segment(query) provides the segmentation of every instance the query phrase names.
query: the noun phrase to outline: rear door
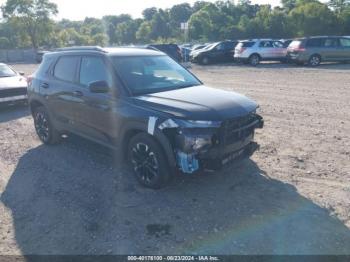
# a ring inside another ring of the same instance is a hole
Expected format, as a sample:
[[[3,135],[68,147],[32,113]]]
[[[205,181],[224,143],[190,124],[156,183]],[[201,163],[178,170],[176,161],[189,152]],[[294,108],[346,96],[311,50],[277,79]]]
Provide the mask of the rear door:
[[[221,62],[225,60],[225,43],[223,42],[221,43],[220,43],[214,48],[210,51],[209,55],[212,61],[214,61]]]
[[[306,41],[306,47],[309,57],[314,54],[318,54],[321,55],[323,61],[327,60],[329,56],[328,49],[324,47],[325,42],[326,38],[311,38]]]
[[[339,44],[338,38],[335,38],[331,37],[329,38],[325,38],[323,42],[323,46],[322,57],[324,60],[333,61],[334,61],[338,60],[341,56],[341,50]]]
[[[273,41],[272,44],[273,46],[272,57],[277,59],[281,59],[285,58],[287,54],[287,50],[284,46],[284,44],[280,41]]]
[[[59,123],[64,124],[71,126],[74,124],[73,120],[75,117],[75,112],[72,107],[72,104],[75,103],[76,98],[73,93],[73,91],[77,85],[76,80],[76,75],[79,58],[78,56],[70,56],[61,56],[56,62],[52,70],[49,81],[42,83],[40,87],[42,94],[46,97],[54,117]]]
[[[237,42],[226,41],[224,47],[225,45],[224,55],[223,60],[229,62],[227,61],[232,61],[234,58],[234,53],[235,47],[237,44]]]
[[[262,58],[267,60],[272,58],[274,57],[273,48],[273,42],[268,40],[264,40],[260,42],[259,46],[259,50],[258,52]]]
[[[346,38],[342,37],[343,38],[339,38],[340,50],[340,56],[341,60],[345,60],[350,61],[350,38]]]

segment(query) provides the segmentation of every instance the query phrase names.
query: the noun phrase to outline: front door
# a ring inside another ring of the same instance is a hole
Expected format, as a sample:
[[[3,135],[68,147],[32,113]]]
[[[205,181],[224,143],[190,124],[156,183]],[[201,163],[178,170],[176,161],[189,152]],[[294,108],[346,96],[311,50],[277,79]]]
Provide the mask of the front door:
[[[100,56],[83,56],[81,59],[78,76],[79,87],[75,91],[80,97],[83,103],[76,103],[75,108],[77,112],[75,121],[79,124],[82,133],[94,139],[104,143],[109,143],[111,139],[117,138],[117,124],[115,111],[118,103],[113,91],[114,89],[113,78],[110,70],[104,58]],[[105,81],[108,85],[111,91],[107,93],[94,93],[89,90],[89,84],[98,81]]]
[[[341,38],[339,39],[340,45],[340,58],[343,60],[350,61],[350,38]]]

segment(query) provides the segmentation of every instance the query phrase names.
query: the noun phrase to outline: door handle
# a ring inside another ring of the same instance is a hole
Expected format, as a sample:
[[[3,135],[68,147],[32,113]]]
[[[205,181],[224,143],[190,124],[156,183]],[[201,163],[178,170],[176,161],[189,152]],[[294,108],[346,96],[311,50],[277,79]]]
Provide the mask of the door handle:
[[[41,87],[46,89],[49,88],[49,84],[44,82],[44,83],[41,84]]]
[[[75,97],[82,97],[83,95],[84,94],[80,91],[74,91],[73,94]]]

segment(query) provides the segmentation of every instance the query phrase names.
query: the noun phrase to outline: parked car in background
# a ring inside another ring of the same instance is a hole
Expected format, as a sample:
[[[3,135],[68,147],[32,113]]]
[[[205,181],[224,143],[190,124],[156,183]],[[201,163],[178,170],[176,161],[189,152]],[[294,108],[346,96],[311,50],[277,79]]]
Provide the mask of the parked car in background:
[[[182,54],[180,47],[176,44],[152,44],[147,46],[148,49],[153,49],[161,51],[165,53],[169,56],[173,58],[174,60],[178,62],[182,62],[183,59]]]
[[[257,111],[259,106],[251,99],[236,93],[207,87],[190,72],[162,52],[151,50],[131,48],[111,48],[85,47],[80,49],[65,49],[45,55],[42,64],[34,74],[28,86],[29,103],[38,137],[46,144],[58,143],[63,133],[71,132],[119,151],[140,183],[146,187],[159,188],[167,183],[176,170],[189,174],[206,169],[215,170],[231,163],[236,160],[251,156],[259,147],[254,140],[255,129],[263,127],[264,121]]]
[[[320,37],[316,37],[302,38],[294,40],[289,46],[287,51],[287,55],[290,60],[298,64],[302,65],[306,63],[311,66],[318,66],[322,62],[331,61],[329,62],[346,61],[350,61],[350,37],[328,36],[324,36]]]
[[[11,104],[19,102],[27,102],[27,80],[24,76],[24,73],[14,71],[12,68],[5,64],[0,63],[0,104]]]
[[[283,43],[283,47],[285,48],[289,48],[288,47],[293,40],[294,39],[282,39],[278,41],[281,41]]]
[[[198,44],[193,46],[192,45],[191,51],[194,51],[204,48],[210,44]]]
[[[234,51],[235,47],[238,42],[234,41],[233,41],[228,40],[220,42],[214,43],[196,51],[195,52],[191,52],[190,57],[190,61],[194,63],[198,63],[206,65],[211,63],[218,62],[228,62],[233,61]]]
[[[181,50],[183,62],[189,62],[190,60],[190,56],[191,50],[190,48],[182,47],[181,46]]]
[[[253,39],[251,40],[240,41],[237,45],[235,49],[235,55],[234,53],[235,60],[248,63],[254,66],[258,65],[262,61],[278,61],[285,62],[286,60],[287,49],[284,46],[282,42],[278,40],[268,39]]]

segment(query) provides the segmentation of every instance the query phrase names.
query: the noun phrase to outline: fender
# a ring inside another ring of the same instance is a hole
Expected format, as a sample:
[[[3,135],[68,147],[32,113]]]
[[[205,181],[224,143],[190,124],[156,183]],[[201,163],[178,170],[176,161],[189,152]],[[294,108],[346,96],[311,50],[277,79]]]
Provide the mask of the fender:
[[[134,122],[129,122],[125,125],[123,125],[120,131],[119,146],[119,152],[122,156],[126,149],[128,141],[133,134],[140,132],[148,133],[148,122],[138,121],[132,121]],[[152,136],[161,146],[163,148],[164,152],[166,155],[168,162],[171,167],[176,167],[176,161],[172,146],[169,140],[164,134],[163,132],[156,127]]]

